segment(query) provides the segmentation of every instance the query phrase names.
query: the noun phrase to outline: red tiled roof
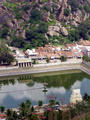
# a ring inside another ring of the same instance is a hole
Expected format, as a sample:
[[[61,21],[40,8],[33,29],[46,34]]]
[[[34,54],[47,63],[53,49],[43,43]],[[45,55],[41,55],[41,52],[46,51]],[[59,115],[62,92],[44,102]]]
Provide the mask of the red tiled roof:
[[[77,45],[74,43],[70,44],[66,44],[65,46],[68,47],[72,47]]]
[[[0,119],[2,119],[6,117],[6,114],[0,114]]]

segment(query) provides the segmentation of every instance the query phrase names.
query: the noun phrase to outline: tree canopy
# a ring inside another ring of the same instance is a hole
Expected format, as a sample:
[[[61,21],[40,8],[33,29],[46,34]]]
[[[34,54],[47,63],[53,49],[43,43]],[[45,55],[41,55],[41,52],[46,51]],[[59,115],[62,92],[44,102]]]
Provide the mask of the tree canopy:
[[[10,63],[14,61],[14,57],[11,55],[10,51],[7,46],[3,43],[2,44],[0,40],[0,64],[12,64]]]

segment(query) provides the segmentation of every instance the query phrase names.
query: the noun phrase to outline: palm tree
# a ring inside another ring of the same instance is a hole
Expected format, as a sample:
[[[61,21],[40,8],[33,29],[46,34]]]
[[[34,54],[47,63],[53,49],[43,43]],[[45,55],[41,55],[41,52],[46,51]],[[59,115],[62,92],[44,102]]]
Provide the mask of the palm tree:
[[[14,110],[13,113],[12,117],[16,120],[18,120],[18,116],[16,112]]]
[[[6,113],[7,117],[7,120],[11,120],[12,116],[13,113],[11,109],[7,109]]]
[[[4,106],[0,106],[0,110],[2,114],[5,110],[5,107]]]
[[[34,112],[34,107],[32,105],[31,110],[31,112]]]
[[[23,101],[20,105],[20,117],[24,119],[25,118],[26,118],[31,114],[31,110],[30,105],[31,107],[31,103],[28,99],[25,103]]]
[[[38,101],[38,106],[42,106],[43,105],[43,101],[41,100]]]
[[[51,106],[55,105],[55,100],[49,100],[49,105]]]
[[[21,110],[25,109],[25,103],[23,102],[19,105]]]
[[[31,103],[28,99],[25,104],[26,109],[27,108],[30,108],[31,104]]]

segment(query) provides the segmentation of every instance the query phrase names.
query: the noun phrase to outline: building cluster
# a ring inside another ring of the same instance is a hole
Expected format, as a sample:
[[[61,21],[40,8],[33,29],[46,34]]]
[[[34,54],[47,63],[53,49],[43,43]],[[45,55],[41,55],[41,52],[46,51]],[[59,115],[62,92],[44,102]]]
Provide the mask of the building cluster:
[[[43,47],[39,47],[36,49],[31,49],[33,50],[27,49],[27,50],[23,52],[23,51],[17,48],[10,47],[10,49],[12,49],[14,57],[16,58],[18,66],[21,67],[25,67],[32,66],[32,64],[31,64],[33,60],[36,60],[40,62],[38,63],[45,63],[46,59],[49,58],[51,62],[60,60],[61,55],[62,56],[64,56],[68,59],[82,59],[82,58],[85,54],[88,57],[90,57],[90,41],[84,40],[82,40],[77,43],[67,44],[63,46],[46,45]]]
[[[27,51],[25,52],[27,56],[28,57],[32,59],[42,60],[48,58],[52,60],[55,59],[60,59],[61,56],[64,56],[68,58],[66,59],[76,58],[80,59],[84,56],[83,55],[89,56],[87,57],[90,57],[90,41],[86,41],[82,40],[81,41],[77,43],[67,44],[66,45],[62,47],[63,46],[57,46],[59,47],[52,45],[45,45],[45,47],[39,47],[35,50],[36,49],[31,50],[27,49],[29,50],[25,50]]]

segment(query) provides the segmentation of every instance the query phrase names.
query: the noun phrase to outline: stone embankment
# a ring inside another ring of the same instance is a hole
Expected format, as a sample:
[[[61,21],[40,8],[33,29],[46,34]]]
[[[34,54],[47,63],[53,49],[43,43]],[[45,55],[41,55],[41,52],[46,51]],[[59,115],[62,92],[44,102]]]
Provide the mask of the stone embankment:
[[[74,69],[80,70],[88,74],[89,76],[90,74],[90,68],[87,64],[79,62],[78,63],[76,62],[72,63],[68,62],[64,63],[65,62],[61,63],[54,63],[56,64],[52,63],[54,64],[48,63],[50,64],[39,64],[35,65],[31,68],[25,68],[11,67],[7,67],[7,69],[5,68],[0,69],[0,76],[13,76],[17,75],[30,74],[39,73],[54,72],[58,71],[71,70],[76,70]]]
[[[82,63],[81,66],[81,70],[89,75],[90,75],[90,66],[86,65],[88,64]]]

